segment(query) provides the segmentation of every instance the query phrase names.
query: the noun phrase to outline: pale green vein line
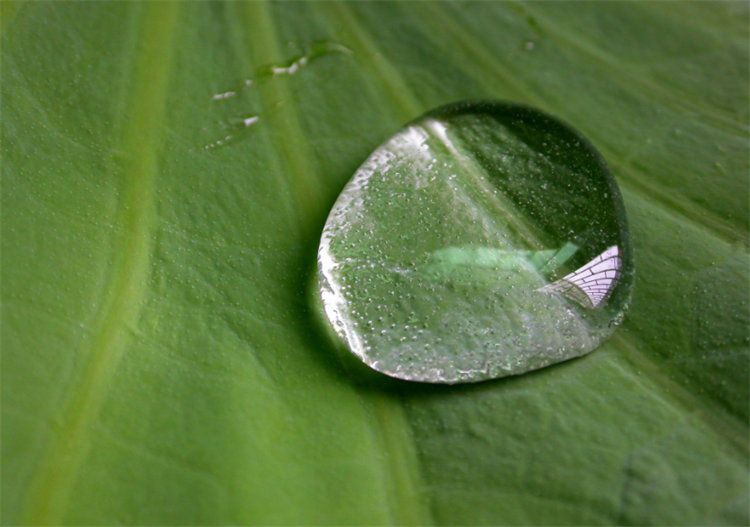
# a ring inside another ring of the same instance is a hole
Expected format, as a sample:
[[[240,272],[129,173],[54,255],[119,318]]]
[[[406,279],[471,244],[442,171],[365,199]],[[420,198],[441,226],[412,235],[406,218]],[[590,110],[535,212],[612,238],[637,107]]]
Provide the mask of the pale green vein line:
[[[227,29],[227,38],[239,64],[240,71],[247,79],[253,75],[253,62],[249,55],[249,47],[248,40],[245,34],[246,28],[243,20],[235,9],[239,4],[227,2],[224,7],[225,21]],[[279,214],[280,217],[294,218],[295,228],[299,229],[301,221],[300,214],[296,204],[297,200],[293,186],[294,182],[291,178],[279,178],[279,187],[280,194],[279,207],[283,209],[284,214]],[[281,174],[284,170],[284,165],[273,143],[273,134],[259,134],[259,140],[264,142],[263,146],[258,150],[270,153],[268,160],[271,172]],[[256,93],[248,91],[248,96]],[[273,109],[268,113],[274,113]],[[266,123],[265,118],[261,122]],[[261,99],[260,104],[264,103]]]
[[[371,78],[377,85],[381,94],[390,104],[390,108],[396,108],[396,122],[404,123],[417,117],[423,110],[423,106],[416,98],[400,74],[380,50],[367,30],[362,26],[346,4],[339,2],[331,2],[322,4],[340,29],[348,47],[353,50],[355,58],[363,65],[373,70]]]
[[[322,186],[298,115],[290,84],[292,80],[290,75],[277,75],[257,84],[262,109],[261,121],[266,123],[269,128],[274,149],[284,171],[290,179],[289,188],[292,192],[297,209],[301,229],[305,229],[322,212],[318,206],[324,202]],[[241,2],[238,7],[241,18],[247,28],[247,40],[245,44],[249,49],[253,65],[280,64],[282,60],[279,41],[276,32],[270,4],[265,1]]]
[[[129,342],[130,330],[137,324],[149,275],[155,219],[154,190],[162,128],[177,25],[179,2],[159,2],[148,5],[145,11],[140,48],[136,57],[132,95],[122,136],[122,149],[127,155],[122,167],[123,194],[118,218],[122,229],[118,256],[104,303],[95,321],[92,334],[81,354],[86,363],[76,380],[69,398],[63,406],[62,422],[53,434],[30,485],[22,511],[22,523],[34,525],[61,524],[64,518],[68,501],[88,452],[91,429],[106,398],[113,375]]]
[[[373,407],[373,413],[377,424],[375,432],[377,436],[376,441],[386,456],[387,480],[386,489],[392,522],[396,525],[434,525],[429,505],[424,492],[425,486],[421,479],[419,460],[411,430],[402,403],[392,396],[388,396],[378,393],[368,393],[367,399]]]

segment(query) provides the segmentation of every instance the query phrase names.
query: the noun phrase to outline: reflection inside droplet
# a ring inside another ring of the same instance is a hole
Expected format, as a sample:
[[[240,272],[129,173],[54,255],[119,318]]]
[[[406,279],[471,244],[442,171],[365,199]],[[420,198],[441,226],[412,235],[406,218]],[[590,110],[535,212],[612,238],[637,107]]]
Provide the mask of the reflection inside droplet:
[[[576,271],[553,283],[537,290],[562,295],[575,301],[585,308],[595,308],[608,298],[618,283],[621,273],[622,262],[619,256],[619,248],[614,245]]]

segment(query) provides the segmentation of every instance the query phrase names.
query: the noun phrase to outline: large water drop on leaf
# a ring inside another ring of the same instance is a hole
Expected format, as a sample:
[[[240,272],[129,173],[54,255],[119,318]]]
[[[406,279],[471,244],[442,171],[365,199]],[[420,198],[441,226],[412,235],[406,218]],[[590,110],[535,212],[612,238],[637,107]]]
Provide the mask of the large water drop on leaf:
[[[369,366],[392,377],[425,382],[470,382],[522,373],[589,353],[610,336],[626,311],[633,277],[632,252],[624,210],[617,185],[600,155],[579,133],[553,117],[527,107],[496,102],[467,102],[440,108],[412,122],[376,149],[343,190],[327,220],[319,252],[319,290],[328,320],[350,350]]]

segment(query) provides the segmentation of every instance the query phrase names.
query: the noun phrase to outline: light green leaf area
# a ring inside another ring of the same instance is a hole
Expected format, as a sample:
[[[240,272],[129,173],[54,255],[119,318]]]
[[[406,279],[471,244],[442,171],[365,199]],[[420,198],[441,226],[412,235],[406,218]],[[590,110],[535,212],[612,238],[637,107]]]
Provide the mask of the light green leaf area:
[[[748,523],[749,382],[748,4],[743,2],[521,3],[31,2],[18,6],[2,2],[2,507],[3,524],[251,524],[736,525]],[[461,99],[504,99],[534,105],[569,122],[591,140],[610,164],[622,190],[633,236],[637,277],[628,319],[609,342],[591,355],[523,376],[467,386],[429,386],[361,375],[342,364],[309,299],[320,232],[339,191],[370,152],[408,121],[435,107]]]

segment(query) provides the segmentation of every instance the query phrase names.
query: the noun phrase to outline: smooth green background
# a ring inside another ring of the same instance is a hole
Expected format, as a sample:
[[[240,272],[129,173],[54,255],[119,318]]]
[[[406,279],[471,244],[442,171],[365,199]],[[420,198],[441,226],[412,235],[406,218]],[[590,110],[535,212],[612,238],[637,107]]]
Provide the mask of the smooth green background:
[[[512,3],[29,2],[20,6],[2,2],[2,520],[4,524],[666,524],[748,524],[748,4],[744,2]],[[340,189],[370,152],[404,123],[437,105],[474,98],[507,99],[534,105],[565,119],[591,139],[610,164],[623,192],[634,240],[637,276],[630,317],[611,342],[584,358],[523,376],[473,386],[439,387],[361,379],[342,367],[309,307],[308,290],[323,222]],[[353,52],[323,55],[293,74],[260,79],[234,99],[210,100],[272,64],[287,63],[315,41],[336,42]],[[261,117],[240,140],[222,148],[203,149],[223,136],[221,121],[253,114]]]

